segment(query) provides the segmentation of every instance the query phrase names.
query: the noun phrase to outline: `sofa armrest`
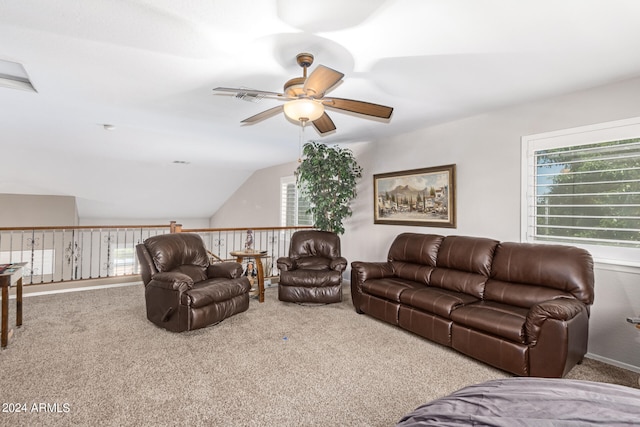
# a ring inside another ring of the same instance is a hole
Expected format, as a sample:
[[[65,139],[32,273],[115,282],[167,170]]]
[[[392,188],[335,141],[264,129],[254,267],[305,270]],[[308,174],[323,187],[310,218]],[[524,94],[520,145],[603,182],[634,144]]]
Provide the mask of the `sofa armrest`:
[[[357,313],[362,314],[364,311],[363,305],[364,301],[364,294],[362,290],[362,285],[366,280],[377,279],[388,277],[393,277],[395,274],[393,265],[389,262],[364,262],[356,261],[351,263],[351,290],[352,302]]]
[[[277,266],[280,271],[290,271],[294,269],[295,265],[295,264],[294,260],[289,257],[279,257],[277,260]]]
[[[192,278],[185,274],[177,272],[161,272],[153,275],[150,282],[147,285],[147,287],[153,287],[171,290],[177,290],[182,292],[192,288],[194,283]]]
[[[211,263],[207,269],[207,278],[224,278],[233,279],[241,277],[243,273],[242,266],[240,263],[233,261],[227,261],[223,262]]]
[[[377,279],[389,277],[393,277],[395,273],[393,265],[389,262],[364,262],[356,261],[351,263],[352,271],[352,282],[354,278],[358,284],[362,284],[364,281],[372,279]]]
[[[346,269],[347,265],[347,259],[343,257],[338,257],[333,259],[332,259],[330,263],[330,269],[333,270],[337,271],[342,272]]]
[[[525,336],[529,344],[535,345],[545,322],[549,320],[568,321],[574,318],[584,311],[586,314],[587,308],[585,304],[573,298],[565,297],[561,297],[534,305],[530,310],[525,321]]]

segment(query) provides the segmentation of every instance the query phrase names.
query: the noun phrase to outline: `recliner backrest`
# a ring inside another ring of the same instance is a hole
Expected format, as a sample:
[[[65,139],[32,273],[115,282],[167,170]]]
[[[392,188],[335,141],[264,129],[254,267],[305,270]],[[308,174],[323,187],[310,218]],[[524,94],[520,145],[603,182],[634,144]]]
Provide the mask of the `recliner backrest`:
[[[291,238],[289,253],[289,257],[295,260],[304,257],[322,257],[331,259],[336,258],[341,256],[340,238],[336,233],[326,231],[314,230],[303,230],[294,232]]]
[[[202,239],[199,235],[188,233],[175,233],[150,237],[145,240],[144,244],[148,251],[158,272],[166,272],[171,271],[181,266],[186,265],[196,266],[205,269],[209,266],[209,257]]]

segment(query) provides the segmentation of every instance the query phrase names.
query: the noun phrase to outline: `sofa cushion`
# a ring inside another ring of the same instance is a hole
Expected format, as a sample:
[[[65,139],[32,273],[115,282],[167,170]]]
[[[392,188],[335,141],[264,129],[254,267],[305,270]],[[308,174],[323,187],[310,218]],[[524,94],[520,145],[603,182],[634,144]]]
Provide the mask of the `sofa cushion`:
[[[460,306],[478,301],[478,299],[470,295],[464,293],[454,292],[443,289],[431,287],[423,287],[425,288],[406,289],[400,295],[400,302],[408,306],[420,309],[420,310],[435,314],[445,318],[449,318],[452,311]]]
[[[442,242],[438,252],[436,266],[441,267],[478,274],[489,277],[491,270],[493,257],[499,242],[491,239],[485,238],[462,236],[446,236]]]
[[[459,307],[451,313],[451,319],[458,324],[463,325],[469,328],[483,331],[499,337],[504,338],[517,343],[525,343],[524,326],[527,317],[528,309],[508,305],[490,301],[481,301],[476,303]]]
[[[478,299],[482,299],[484,292],[484,287],[488,277],[478,274],[443,268],[435,268],[431,275],[429,284],[432,286],[438,287],[455,292],[459,292],[468,294]]]
[[[585,250],[570,246],[506,242],[500,244],[496,250],[491,274],[493,278],[501,281],[548,287],[570,293],[577,299],[588,305],[592,305],[594,298],[594,286],[593,263],[591,255]]]
[[[428,285],[431,274],[434,269],[434,267],[417,264],[398,261],[392,261],[391,264],[393,268],[394,275],[400,278],[414,281],[424,285]]]
[[[557,289],[544,287],[505,282],[497,280],[489,279],[485,285],[484,300],[490,301],[494,301],[510,305],[526,308],[530,308],[539,303],[562,297],[569,297],[574,298],[571,294]]]
[[[389,250],[388,257],[388,261],[401,261],[429,266],[435,266],[439,247],[443,239],[443,236],[438,235],[411,233],[402,233],[396,237]]]
[[[413,281],[395,277],[390,278],[386,278],[370,280],[365,281],[362,285],[362,290],[367,293],[390,301],[399,302],[401,293],[407,289],[422,288],[425,286]]]

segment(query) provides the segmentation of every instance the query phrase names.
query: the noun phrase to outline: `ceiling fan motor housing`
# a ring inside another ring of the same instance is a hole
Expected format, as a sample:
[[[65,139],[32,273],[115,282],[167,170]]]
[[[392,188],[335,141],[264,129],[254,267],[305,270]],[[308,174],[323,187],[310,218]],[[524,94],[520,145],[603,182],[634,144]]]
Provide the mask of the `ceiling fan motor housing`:
[[[284,86],[284,92],[287,96],[292,97],[300,97],[305,95],[303,88],[304,84],[306,80],[306,77],[297,77],[287,81]]]
[[[284,88],[284,92],[287,96],[294,97],[301,97],[306,95],[303,90],[303,86],[307,78],[307,68],[313,64],[314,58],[313,54],[307,53],[299,53],[296,57],[296,61],[303,69],[303,76],[291,79],[285,83]]]

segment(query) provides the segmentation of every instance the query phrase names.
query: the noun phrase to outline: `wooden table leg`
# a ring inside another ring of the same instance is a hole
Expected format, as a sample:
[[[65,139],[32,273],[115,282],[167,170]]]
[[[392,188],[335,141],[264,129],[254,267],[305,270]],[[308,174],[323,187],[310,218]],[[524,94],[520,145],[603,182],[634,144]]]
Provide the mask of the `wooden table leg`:
[[[264,285],[264,273],[261,258],[257,257],[256,256],[255,261],[257,265],[258,275],[259,300],[260,304],[264,302],[264,294],[265,290]]]
[[[23,295],[23,281],[22,276],[18,279],[16,291],[16,326],[19,327],[22,325]]]
[[[4,349],[7,345],[8,341],[8,290],[10,281],[10,277],[4,277],[0,278],[2,282],[0,285],[2,289],[1,325],[0,347]]]

